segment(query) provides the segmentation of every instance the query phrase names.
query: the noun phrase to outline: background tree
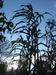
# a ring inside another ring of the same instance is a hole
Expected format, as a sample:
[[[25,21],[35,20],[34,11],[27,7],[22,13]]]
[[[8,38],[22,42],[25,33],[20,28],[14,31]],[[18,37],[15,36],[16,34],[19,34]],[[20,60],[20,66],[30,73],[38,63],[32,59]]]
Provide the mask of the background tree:
[[[5,39],[6,36],[3,35],[3,32],[4,34],[6,30],[10,32],[12,31],[13,23],[10,21],[8,21],[7,17],[6,17],[4,12],[0,11],[0,40]],[[3,0],[0,0],[0,9],[4,8],[3,7]]]
[[[50,66],[49,67],[50,69],[52,64],[54,66],[53,62],[55,61],[56,63],[55,57],[56,59],[56,53],[55,49],[56,41],[56,32],[55,34],[56,30],[56,21],[54,19],[50,19],[49,21],[48,19],[46,30],[46,38],[47,50],[48,59],[47,60]]]
[[[5,62],[0,61],[0,74],[2,75],[6,75],[7,73],[6,74],[7,70],[7,63]]]

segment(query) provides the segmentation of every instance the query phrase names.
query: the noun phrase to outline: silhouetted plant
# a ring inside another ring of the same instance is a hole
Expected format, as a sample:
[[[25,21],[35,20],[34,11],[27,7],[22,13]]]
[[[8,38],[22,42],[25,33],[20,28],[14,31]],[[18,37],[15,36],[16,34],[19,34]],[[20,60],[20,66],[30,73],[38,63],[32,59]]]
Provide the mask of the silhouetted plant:
[[[24,7],[22,9],[18,10],[15,11],[15,15],[13,16],[12,20],[16,18],[17,17],[23,18],[23,20],[22,20],[17,23],[16,24],[13,29],[14,29],[13,32],[13,34],[19,33],[20,37],[15,41],[12,41],[12,46],[14,43],[16,48],[14,48],[16,49],[18,48],[16,46],[15,45],[16,45],[16,43],[18,47],[19,46],[18,50],[19,48],[20,51],[20,59],[23,58],[23,59],[27,59],[28,65],[28,70],[30,74],[31,72],[31,65],[35,66],[34,65],[32,65],[36,63],[35,62],[36,60],[40,60],[39,51],[40,53],[39,46],[40,44],[45,46],[48,47],[47,45],[39,41],[42,37],[43,36],[41,32],[41,29],[39,28],[41,21],[42,23],[42,17],[44,20],[44,16],[45,14],[49,14],[50,13],[46,12],[42,14],[41,14],[38,12],[34,12],[31,4],[27,4],[29,5],[21,5]],[[32,63],[32,56],[34,56],[34,63],[33,64]],[[25,36],[26,36],[24,40],[23,34]],[[38,67],[37,67],[38,69],[40,68]],[[20,34],[22,33],[23,35]],[[21,24],[22,22],[22,26]],[[38,64],[39,66],[39,63]]]

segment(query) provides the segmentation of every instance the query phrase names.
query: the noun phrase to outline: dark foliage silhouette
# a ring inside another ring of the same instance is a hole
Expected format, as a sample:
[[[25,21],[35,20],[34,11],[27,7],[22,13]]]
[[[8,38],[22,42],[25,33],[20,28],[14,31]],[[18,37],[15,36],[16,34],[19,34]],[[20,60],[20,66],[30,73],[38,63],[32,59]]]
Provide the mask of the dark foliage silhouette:
[[[2,34],[5,33],[6,30],[11,33],[13,25],[14,24],[10,21],[8,21],[7,17],[6,17],[4,12],[0,11],[0,40],[4,39],[5,41],[5,36]],[[0,9],[2,9],[3,5],[3,0],[0,0]]]
[[[45,28],[45,32],[43,33],[42,34],[41,24],[43,20],[46,21],[44,20],[45,18],[45,14],[53,16],[50,13],[46,12],[44,13],[34,12],[33,8],[31,4],[26,4],[28,5],[21,5],[22,7],[22,9],[18,10],[15,11],[15,14],[9,22],[8,19],[6,17],[4,12],[0,12],[0,40],[4,40],[3,39],[5,40],[6,35],[5,38],[3,34],[4,32],[5,34],[6,30],[10,32],[12,34],[12,38],[14,34],[17,34],[18,38],[15,40],[11,41],[11,49],[9,53],[10,56],[12,52],[13,54],[13,51],[15,51],[13,55],[13,59],[14,57],[15,56],[19,56],[18,65],[18,69],[14,71],[13,68],[7,73],[9,75],[15,75],[13,74],[20,75],[55,75],[56,71],[55,68],[56,70],[56,63],[55,65],[56,61],[56,33],[55,35],[56,31],[56,21],[53,19],[47,20],[46,24],[44,30]],[[6,75],[6,71],[6,67],[4,63],[1,63],[0,68],[0,74],[3,75],[5,74]],[[18,20],[18,22],[14,25],[12,21],[13,20],[17,18],[17,17],[22,20]],[[0,10],[3,6],[3,1],[1,0],[0,3]],[[42,39],[45,38],[44,40],[45,42],[43,43]],[[44,46],[42,50],[41,47],[41,46]],[[16,52],[15,54],[16,50],[18,50],[17,54]],[[8,46],[7,50],[9,48]]]
[[[17,17],[25,18],[17,23],[16,24],[13,29],[14,29],[13,32],[13,34],[18,33],[21,35],[20,36],[16,41],[12,41],[12,45],[18,43],[16,44],[20,44],[17,46],[21,46],[19,47],[20,53],[20,59],[21,69],[22,69],[24,65],[24,69],[26,66],[26,70],[28,70],[28,72],[30,75],[32,70],[33,72],[33,73],[37,75],[37,74],[40,75],[43,73],[44,75],[48,70],[51,70],[51,65],[50,67],[48,66],[52,64],[51,62],[50,64],[48,63],[52,61],[49,60],[52,59],[50,55],[51,50],[50,52],[49,50],[49,46],[47,45],[50,45],[49,41],[48,39],[48,42],[47,41],[47,40],[46,41],[47,43],[43,43],[41,43],[43,42],[38,40],[40,40],[44,37],[48,38],[49,39],[50,38],[51,40],[52,41],[51,37],[52,39],[52,37],[50,33],[50,30],[50,29],[54,28],[51,26],[49,29],[49,30],[48,34],[46,30],[47,29],[45,29],[46,33],[44,34],[41,33],[41,28],[39,28],[40,24],[42,21],[43,18],[44,20],[44,15],[47,14],[52,15],[50,14],[47,12],[46,12],[42,14],[41,14],[38,12],[34,12],[31,4],[27,4],[29,5],[22,5],[23,8],[19,10],[17,10],[16,9],[15,14],[12,19],[12,20],[16,18]],[[42,50],[44,51],[44,54],[42,55],[39,56],[41,50],[39,48],[40,44],[45,46],[47,49],[47,51],[46,50]],[[41,66],[41,62],[43,57],[48,58],[42,65],[42,67]],[[49,27],[50,25],[48,24],[52,24],[53,26],[53,22],[48,22],[50,21],[46,22],[47,24],[47,26],[45,28]],[[22,32],[26,37],[24,40],[24,38],[21,34]],[[34,63],[32,63],[32,60],[34,56]],[[27,62],[27,65],[23,64],[23,63]],[[33,67],[31,70],[31,65],[33,65]],[[46,67],[44,64],[48,65]],[[21,24],[22,22],[22,26],[20,26]],[[14,49],[18,49],[17,48],[15,45],[16,48]],[[48,54],[46,55],[45,56],[46,53]],[[43,65],[45,66],[44,68]],[[50,36],[48,35],[50,34]],[[35,65],[37,64],[37,66]],[[47,68],[49,67],[49,69]],[[37,63],[36,62],[37,60]]]
[[[5,63],[1,61],[0,62],[0,75],[6,75],[7,69],[7,65],[5,61]]]

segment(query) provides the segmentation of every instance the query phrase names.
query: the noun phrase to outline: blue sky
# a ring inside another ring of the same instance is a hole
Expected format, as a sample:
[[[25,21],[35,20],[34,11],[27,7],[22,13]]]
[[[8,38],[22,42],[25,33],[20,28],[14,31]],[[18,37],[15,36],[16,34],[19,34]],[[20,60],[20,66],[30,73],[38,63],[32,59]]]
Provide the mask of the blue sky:
[[[38,11],[43,12],[47,11],[54,15],[55,18],[56,16],[56,0],[4,0],[4,4],[3,11],[5,11],[6,15],[7,15],[8,19],[12,16],[14,10],[19,9],[20,9],[20,5],[30,3],[32,4],[35,11]]]
[[[36,11],[43,13],[43,12],[47,12],[51,13],[54,17],[56,20],[56,0],[4,0],[4,5],[3,10],[5,13],[8,19],[9,20],[13,15],[15,10],[22,8],[21,7],[21,5],[29,3],[31,3],[35,12]],[[8,33],[7,36],[9,36]],[[15,21],[16,23],[16,20]],[[43,27],[42,28],[43,30]],[[9,37],[8,38],[9,40]],[[14,37],[13,36],[13,38],[14,38]]]
[[[49,13],[53,14],[54,18],[56,18],[56,0],[4,0],[4,5],[3,10],[8,18],[9,20],[11,18],[14,13],[13,11],[14,11],[21,8],[20,5],[27,4],[27,3],[31,3],[35,11],[38,11],[42,13],[43,12],[51,12]],[[8,37],[8,34],[7,35]],[[42,45],[42,47],[43,47],[43,46]]]

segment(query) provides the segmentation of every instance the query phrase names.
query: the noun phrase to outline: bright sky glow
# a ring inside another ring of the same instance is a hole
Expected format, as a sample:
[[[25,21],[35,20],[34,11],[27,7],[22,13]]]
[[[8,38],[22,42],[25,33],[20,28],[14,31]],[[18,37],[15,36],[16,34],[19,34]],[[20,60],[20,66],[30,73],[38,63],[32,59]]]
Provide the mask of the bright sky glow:
[[[12,67],[14,70],[17,69],[18,66],[17,63],[12,64],[14,65],[8,65],[8,69],[6,70],[10,70]]]

